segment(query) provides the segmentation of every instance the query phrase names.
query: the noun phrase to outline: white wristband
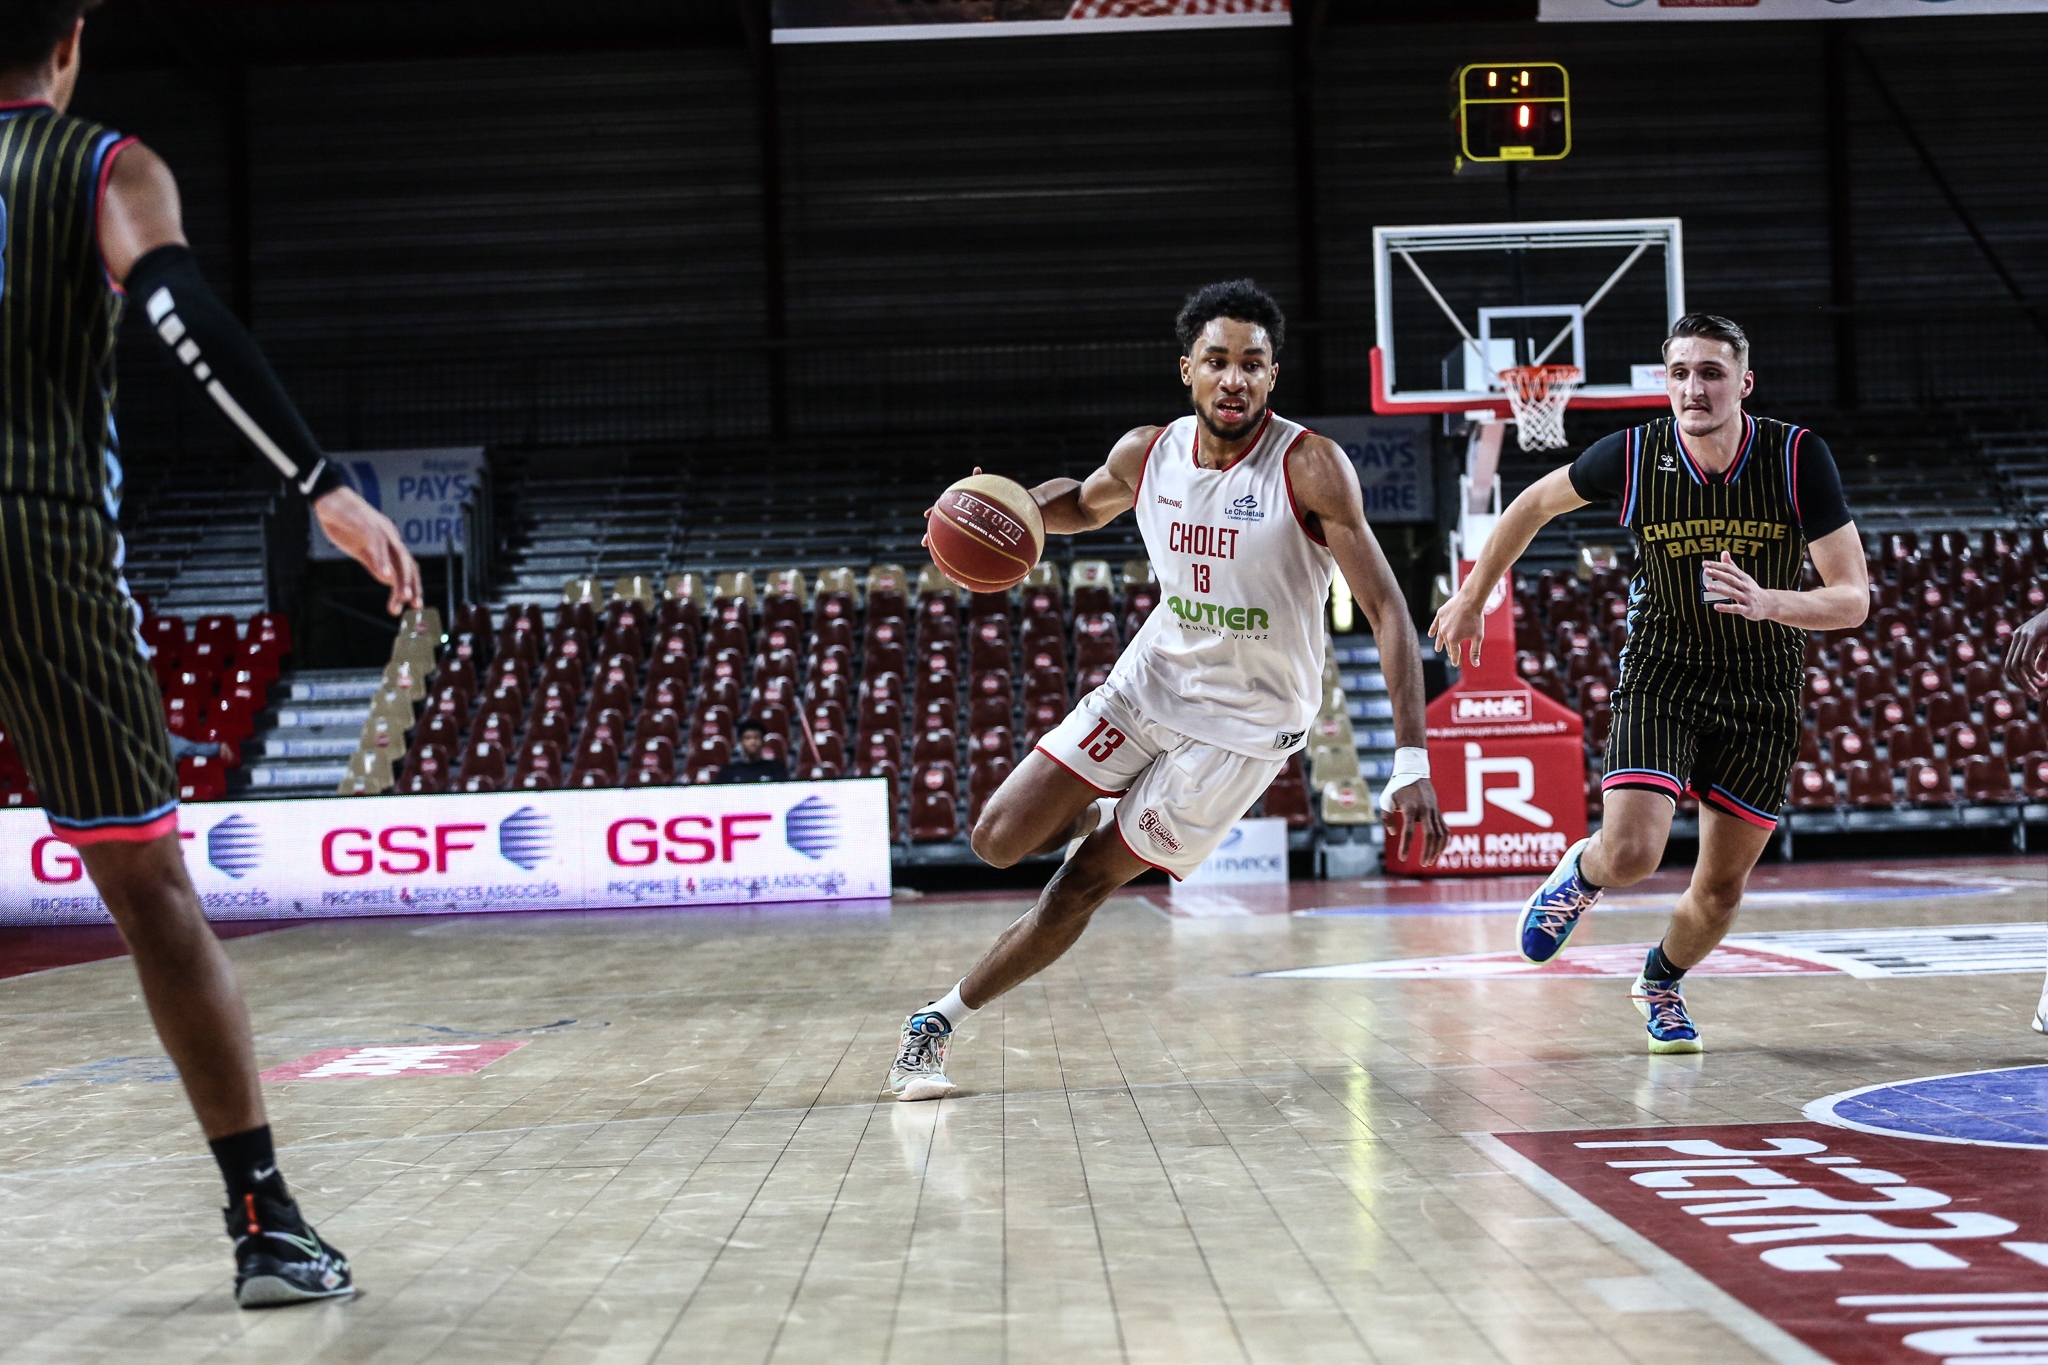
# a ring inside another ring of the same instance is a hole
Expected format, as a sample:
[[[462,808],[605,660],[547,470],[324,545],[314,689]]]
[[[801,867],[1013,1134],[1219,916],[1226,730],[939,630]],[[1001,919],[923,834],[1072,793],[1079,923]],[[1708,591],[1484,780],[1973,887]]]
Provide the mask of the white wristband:
[[[1416,782],[1427,779],[1430,774],[1429,755],[1424,747],[1401,747],[1396,750],[1394,771],[1381,792],[1377,804],[1382,813],[1393,810],[1392,798],[1399,790]]]

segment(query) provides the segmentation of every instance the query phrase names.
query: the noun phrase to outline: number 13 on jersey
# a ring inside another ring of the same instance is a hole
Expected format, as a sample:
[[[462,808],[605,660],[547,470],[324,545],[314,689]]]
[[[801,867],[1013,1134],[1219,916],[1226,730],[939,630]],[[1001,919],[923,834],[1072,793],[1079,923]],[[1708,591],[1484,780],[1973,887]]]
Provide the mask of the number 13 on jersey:
[[[1206,594],[1211,591],[1211,566],[1206,563],[1196,562],[1192,566],[1194,581],[1194,588],[1196,592]]]
[[[1126,737],[1121,731],[1108,725],[1107,720],[1098,720],[1097,724],[1078,744],[1095,762],[1105,762],[1124,742]]]

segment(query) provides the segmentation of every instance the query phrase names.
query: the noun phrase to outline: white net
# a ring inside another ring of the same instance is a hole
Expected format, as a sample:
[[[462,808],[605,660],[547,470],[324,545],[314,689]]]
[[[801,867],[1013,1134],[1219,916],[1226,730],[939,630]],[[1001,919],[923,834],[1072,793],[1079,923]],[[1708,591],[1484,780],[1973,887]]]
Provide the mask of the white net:
[[[1508,368],[1499,372],[1517,429],[1518,444],[1525,451],[1552,450],[1565,447],[1564,414],[1573,393],[1582,381],[1581,370],[1572,365],[1540,365]]]

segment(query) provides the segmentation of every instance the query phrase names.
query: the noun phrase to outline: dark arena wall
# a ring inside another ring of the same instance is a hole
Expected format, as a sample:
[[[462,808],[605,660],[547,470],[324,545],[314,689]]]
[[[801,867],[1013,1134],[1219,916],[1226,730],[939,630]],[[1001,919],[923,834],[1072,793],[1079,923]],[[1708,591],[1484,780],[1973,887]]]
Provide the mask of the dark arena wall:
[[[236,299],[329,446],[802,440],[1005,431],[1099,436],[1178,405],[1167,322],[1182,293],[1207,279],[1250,273],[1275,290],[1294,318],[1287,391],[1296,410],[1364,411],[1372,225],[1507,217],[1509,188],[1497,167],[1452,175],[1446,83],[1471,60],[1559,60],[1571,70],[1576,145],[1569,160],[1522,171],[1511,211],[1526,219],[1672,214],[1685,218],[1690,304],[1739,317],[1758,340],[1759,406],[1797,409],[2030,404],[2048,343],[1948,202],[1913,139],[2021,289],[2048,290],[2048,181],[2031,172],[2038,136],[2026,109],[2048,32],[2040,16],[1875,24],[1579,25],[1385,23],[1395,6],[1335,3],[1288,29],[765,48],[748,40],[744,6],[598,6],[569,50],[524,7],[114,3],[96,14],[78,109],[147,138],[180,172],[193,238],[213,279]],[[124,437],[143,459],[214,450],[214,435],[135,332],[124,369]]]

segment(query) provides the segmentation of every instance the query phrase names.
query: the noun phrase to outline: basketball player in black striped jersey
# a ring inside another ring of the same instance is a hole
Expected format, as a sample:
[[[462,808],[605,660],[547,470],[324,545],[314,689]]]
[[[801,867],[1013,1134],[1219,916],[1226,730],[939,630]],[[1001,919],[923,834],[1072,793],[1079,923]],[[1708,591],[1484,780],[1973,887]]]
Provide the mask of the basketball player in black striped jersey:
[[[121,569],[123,550],[116,522],[121,481],[113,421],[115,332],[129,298],[231,433],[269,460],[336,543],[391,589],[390,610],[420,605],[419,571],[390,520],[368,505],[325,458],[247,333],[204,284],[183,234],[177,185],[165,163],[133,139],[64,112],[75,89],[86,0],[10,0],[0,8],[0,209],[4,209],[0,289],[0,608],[17,627],[0,633],[0,721],[17,740],[55,837],[73,845],[130,949],[150,1013],[218,1160],[228,1189],[227,1228],[235,1246],[237,1302],[254,1308],[353,1293],[349,1262],[304,1223],[279,1172],[261,1097],[246,1003],[186,872],[177,825],[178,782],[159,696]],[[116,1247],[106,1257],[111,1278],[128,1259]]]
[[[1592,502],[1616,502],[1638,545],[1603,787],[1602,828],[1571,848],[1524,908],[1519,946],[1530,961],[1550,961],[1605,888],[1632,885],[1658,869],[1679,795],[1690,792],[1700,801],[1700,854],[1663,941],[1651,951],[1630,995],[1646,1018],[1649,1049],[1660,1054],[1703,1050],[1685,1005],[1680,978],[1705,958],[1733,924],[1748,875],[1775,830],[1800,736],[1805,633],[1857,627],[1869,611],[1863,547],[1842,496],[1838,471],[1825,444],[1809,430],[1747,414],[1742,407],[1754,384],[1745,333],[1725,318],[1696,313],[1678,320],[1664,346],[1672,415],[1596,441],[1572,465],[1553,470],[1514,499],[1478,555],[1473,572],[1436,616],[1430,631],[1454,667],[1468,641],[1477,659],[1486,597],[1549,519]],[[1809,554],[1824,586],[1800,592],[1801,567]]]

